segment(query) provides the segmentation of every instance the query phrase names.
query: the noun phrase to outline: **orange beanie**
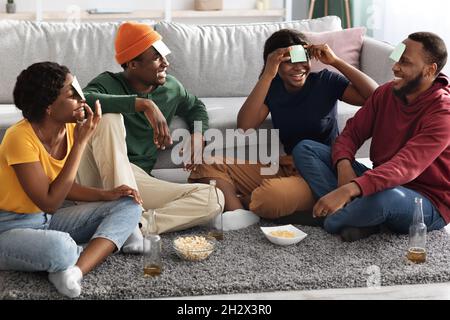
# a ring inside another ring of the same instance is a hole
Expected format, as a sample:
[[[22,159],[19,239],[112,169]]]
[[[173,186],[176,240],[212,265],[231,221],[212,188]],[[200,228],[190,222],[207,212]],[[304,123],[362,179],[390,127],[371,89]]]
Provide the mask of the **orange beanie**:
[[[139,55],[149,48],[155,42],[162,39],[161,35],[148,25],[143,23],[129,22],[123,22],[120,26],[117,32],[115,43],[116,56],[115,54],[116,61],[120,64],[126,63]]]

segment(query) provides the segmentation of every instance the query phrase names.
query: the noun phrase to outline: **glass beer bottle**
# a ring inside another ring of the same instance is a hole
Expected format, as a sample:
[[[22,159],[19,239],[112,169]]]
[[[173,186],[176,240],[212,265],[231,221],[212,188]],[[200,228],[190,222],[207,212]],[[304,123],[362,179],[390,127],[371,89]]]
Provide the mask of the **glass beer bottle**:
[[[407,258],[411,261],[415,263],[422,263],[426,261],[426,241],[427,227],[424,223],[423,211],[422,206],[422,199],[416,196],[415,200],[415,204],[413,216],[413,220],[409,228],[409,245],[407,254]]]
[[[148,222],[147,227],[143,235],[143,252],[144,276],[155,276],[159,275],[162,271],[161,254],[161,237],[157,234],[156,221],[155,210],[149,210]]]

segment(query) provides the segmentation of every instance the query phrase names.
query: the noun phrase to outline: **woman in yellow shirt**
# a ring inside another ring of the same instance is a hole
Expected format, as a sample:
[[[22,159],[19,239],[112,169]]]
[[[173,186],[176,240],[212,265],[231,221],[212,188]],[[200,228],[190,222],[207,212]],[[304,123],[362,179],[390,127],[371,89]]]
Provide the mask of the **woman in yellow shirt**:
[[[77,92],[77,82],[67,68],[51,62],[42,62],[31,65],[18,76],[14,91],[14,102],[25,118],[8,129],[0,146],[0,270],[49,271],[49,279],[61,294],[74,298],[81,294],[81,280],[83,275],[90,271],[114,251],[120,249],[137,225],[141,214],[139,193],[126,185],[110,190],[83,187],[74,182],[83,150],[101,118],[100,103],[95,103],[95,114]],[[64,200],[83,201],[83,204],[68,203]],[[89,243],[84,249],[77,244]]]

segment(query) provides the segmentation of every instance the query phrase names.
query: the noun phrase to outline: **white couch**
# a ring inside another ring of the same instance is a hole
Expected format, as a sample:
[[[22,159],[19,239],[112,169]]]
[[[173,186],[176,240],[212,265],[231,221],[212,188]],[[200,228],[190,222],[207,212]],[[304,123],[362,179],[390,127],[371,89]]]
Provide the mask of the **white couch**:
[[[270,34],[282,28],[294,28],[302,31],[321,32],[341,29],[341,20],[337,17],[328,16],[320,19],[275,23],[265,23],[230,25],[189,25],[161,22],[154,25],[155,29],[163,36],[163,40],[173,52],[168,57],[170,64],[169,73],[175,76],[192,93],[198,96],[206,105],[210,119],[210,127],[222,130],[236,128],[236,120],[237,112],[255,84],[263,63],[262,58],[263,44]],[[5,129],[21,118],[20,111],[14,108],[12,94],[15,81],[20,71],[33,63],[40,61],[54,61],[66,65],[77,77],[83,86],[100,73],[107,70],[116,72],[122,69],[114,60],[114,39],[119,23],[43,23],[0,20],[0,62],[2,73],[0,79],[0,141]],[[388,57],[392,50],[390,45],[365,36],[360,54],[360,69],[381,84],[392,78],[391,66]],[[170,149],[159,154],[154,172],[155,176],[174,181],[185,181],[187,175],[177,168],[170,159]],[[338,107],[338,122],[341,129],[358,108],[339,102]],[[186,127],[182,120],[175,118],[171,125],[171,129]],[[368,157],[368,143],[358,151],[357,157]],[[271,128],[270,116],[264,124],[263,128]]]

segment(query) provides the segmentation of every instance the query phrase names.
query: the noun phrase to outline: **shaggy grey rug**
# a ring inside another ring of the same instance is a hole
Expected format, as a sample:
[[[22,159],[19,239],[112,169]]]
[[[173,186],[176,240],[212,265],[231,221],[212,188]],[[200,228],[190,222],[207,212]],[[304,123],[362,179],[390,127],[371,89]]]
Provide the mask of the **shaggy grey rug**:
[[[317,227],[297,226],[309,235],[297,244],[284,247],[275,245],[269,242],[256,225],[243,230],[227,232],[215,251],[208,259],[201,262],[188,262],[178,258],[172,248],[171,242],[175,236],[182,234],[191,234],[202,229],[163,235],[163,273],[157,278],[143,278],[141,256],[120,254],[109,257],[105,263],[84,277],[82,284],[83,288],[81,299],[142,299],[158,297],[208,295],[217,294],[263,292],[285,290],[297,290],[358,287],[381,284],[382,286],[450,281],[450,237],[444,230],[428,233],[427,262],[418,266],[405,260],[408,236],[382,233],[357,242],[347,243]],[[0,272],[0,299],[64,299],[47,280],[47,273]],[[261,225],[272,226],[265,222]]]

